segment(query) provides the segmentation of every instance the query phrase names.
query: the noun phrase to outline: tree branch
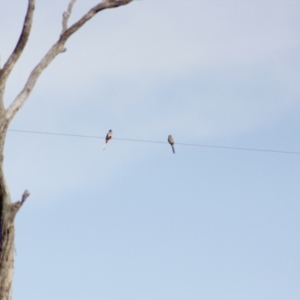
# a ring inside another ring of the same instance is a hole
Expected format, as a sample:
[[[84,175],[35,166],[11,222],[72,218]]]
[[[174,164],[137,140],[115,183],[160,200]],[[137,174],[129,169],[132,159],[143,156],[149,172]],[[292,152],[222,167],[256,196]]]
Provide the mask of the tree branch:
[[[25,190],[22,196],[22,198],[21,200],[14,203],[10,204],[9,208],[9,212],[8,210],[7,213],[5,217],[5,222],[8,224],[13,224],[13,220],[14,220],[17,213],[26,200],[30,195],[29,191],[27,190]]]
[[[25,190],[22,196],[21,202],[20,200],[21,205],[23,205],[26,200],[30,195],[29,191],[27,190]]]
[[[2,103],[5,86],[6,81],[10,73],[23,51],[27,43],[31,28],[35,6],[35,0],[28,0],[28,6],[26,15],[24,20],[23,27],[20,37],[14,50],[3,67],[0,72],[0,99]]]
[[[71,0],[68,6],[67,11],[63,13],[62,30],[62,35],[67,29],[67,27],[68,23],[67,25],[70,16],[72,12],[73,7],[76,1],[77,0]]]
[[[99,12],[105,9],[118,7],[132,2],[132,0],[107,0],[95,6],[78,21],[71,26],[71,27],[61,34],[59,40],[55,43],[38,64],[33,70],[29,76],[27,82],[22,90],[13,102],[8,108],[5,115],[5,121],[2,128],[7,128],[9,123],[27,99],[35,85],[39,77],[43,71],[53,60],[57,55],[65,51],[64,46],[69,37],[73,34],[80,28],[89,20],[93,17]],[[72,0],[69,5],[72,5]]]
[[[60,39],[61,41],[65,41],[74,33],[80,28],[89,20],[93,17],[99,12],[105,9],[118,7],[129,3],[133,1],[131,0],[104,0],[103,2],[95,6],[78,21],[75,23],[61,35]]]

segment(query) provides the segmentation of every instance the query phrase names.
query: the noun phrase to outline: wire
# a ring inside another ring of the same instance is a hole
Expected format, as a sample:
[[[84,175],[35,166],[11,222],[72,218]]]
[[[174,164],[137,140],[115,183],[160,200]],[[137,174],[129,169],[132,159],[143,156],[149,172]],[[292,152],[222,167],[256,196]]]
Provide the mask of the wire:
[[[237,147],[224,146],[212,145],[199,144],[181,143],[180,143],[176,143],[176,145],[185,146],[199,147],[212,148],[235,150],[245,151],[275,153],[300,155],[300,152],[288,151],[277,150],[267,149],[249,148]],[[103,136],[97,136],[85,135],[73,134],[61,133],[49,132],[35,131],[23,130],[11,129],[7,131],[14,132],[24,133],[39,134],[47,135],[64,136],[75,137],[86,138],[101,139],[105,139],[105,137]],[[112,139],[122,141],[139,142],[150,143],[163,144],[167,144],[168,142],[149,140],[134,139],[120,138],[115,138],[115,137]]]
[[[11,129],[7,131],[15,132],[26,133],[41,134],[48,135],[65,136],[76,137],[89,138],[93,138],[97,139],[104,138],[106,137],[92,136],[85,135],[73,134],[60,133],[48,132],[35,131],[23,130],[17,130]]]

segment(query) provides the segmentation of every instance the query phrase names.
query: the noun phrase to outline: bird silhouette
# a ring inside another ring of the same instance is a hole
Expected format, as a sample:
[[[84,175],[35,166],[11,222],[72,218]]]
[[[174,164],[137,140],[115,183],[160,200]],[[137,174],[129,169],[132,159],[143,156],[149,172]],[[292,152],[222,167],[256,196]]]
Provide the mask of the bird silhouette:
[[[168,141],[170,144],[172,148],[173,153],[175,154],[174,143],[175,143],[173,138],[170,134],[168,137]]]
[[[112,130],[110,129],[107,134],[105,140],[105,144],[103,149],[104,151],[106,147],[109,140],[112,138],[113,134]]]

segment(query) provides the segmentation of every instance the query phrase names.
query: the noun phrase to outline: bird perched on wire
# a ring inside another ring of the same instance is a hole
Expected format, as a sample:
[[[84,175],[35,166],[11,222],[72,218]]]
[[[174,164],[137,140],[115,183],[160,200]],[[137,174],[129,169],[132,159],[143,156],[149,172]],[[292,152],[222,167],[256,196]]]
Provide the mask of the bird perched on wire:
[[[173,138],[170,134],[168,137],[168,141],[172,148],[173,153],[175,154],[174,143],[175,143]]]
[[[109,140],[112,138],[113,134],[112,130],[110,129],[107,134],[105,140],[105,144],[103,149],[104,151],[106,147]]]

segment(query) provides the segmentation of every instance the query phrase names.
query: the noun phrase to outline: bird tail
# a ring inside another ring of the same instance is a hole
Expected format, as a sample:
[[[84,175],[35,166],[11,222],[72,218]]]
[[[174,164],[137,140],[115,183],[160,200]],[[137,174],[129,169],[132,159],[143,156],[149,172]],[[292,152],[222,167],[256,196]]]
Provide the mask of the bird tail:
[[[172,150],[175,155],[175,150],[174,145],[170,145],[172,146]]]
[[[103,150],[104,151],[107,145],[107,141],[104,145]]]

